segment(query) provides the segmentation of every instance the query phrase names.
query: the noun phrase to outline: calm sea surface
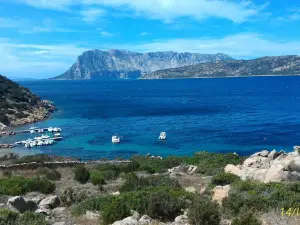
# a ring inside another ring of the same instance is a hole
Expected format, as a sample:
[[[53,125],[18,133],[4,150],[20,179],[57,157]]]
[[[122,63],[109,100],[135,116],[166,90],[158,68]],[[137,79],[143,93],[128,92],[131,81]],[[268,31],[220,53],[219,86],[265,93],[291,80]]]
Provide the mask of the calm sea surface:
[[[31,150],[19,148],[15,151],[26,154],[40,151],[49,154],[79,157],[83,159],[112,158],[119,156],[127,158],[136,153],[166,156],[171,155],[191,155],[197,151],[204,150],[216,152],[236,152],[240,154],[249,154],[262,149],[292,150],[294,145],[300,145],[300,77],[254,77],[250,78],[191,79],[179,80],[145,80],[123,81],[40,81],[20,82],[42,98],[53,101],[59,110],[49,119],[34,125],[40,127],[57,126],[63,129],[62,135],[66,139],[51,146],[36,148]],[[29,134],[10,137],[0,140],[7,143],[29,138]],[[111,144],[111,137],[115,132],[123,137],[121,144]],[[167,141],[157,141],[160,131],[166,131],[168,136]],[[19,128],[21,129],[30,127],[30,125]]]

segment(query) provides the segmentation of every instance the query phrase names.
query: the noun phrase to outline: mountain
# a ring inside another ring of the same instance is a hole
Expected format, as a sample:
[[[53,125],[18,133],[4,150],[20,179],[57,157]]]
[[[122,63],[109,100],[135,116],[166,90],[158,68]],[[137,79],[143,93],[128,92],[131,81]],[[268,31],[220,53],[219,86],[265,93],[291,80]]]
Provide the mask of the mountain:
[[[46,100],[42,100],[37,96],[29,91],[28,89],[23,87],[1,75],[0,76],[0,129],[6,126],[12,126],[24,124],[33,122],[41,120],[49,116],[54,109],[54,107],[52,103]]]
[[[159,70],[142,76],[143,79],[175,78],[186,78],[209,77],[224,77],[247,76],[272,75],[300,75],[300,56],[292,55],[287,56],[265,57],[250,60],[240,60],[220,61],[212,63],[201,63],[193,65],[169,69]]]
[[[111,50],[107,51],[95,50],[91,50],[85,52],[79,56],[75,64],[73,64],[71,68],[63,74],[51,79],[70,79],[74,80],[87,79],[133,79],[138,78],[142,75],[158,70],[183,66],[206,62],[215,62],[221,60],[232,60],[232,58],[224,54],[210,54],[188,53],[166,52],[157,52],[141,53],[122,50]]]

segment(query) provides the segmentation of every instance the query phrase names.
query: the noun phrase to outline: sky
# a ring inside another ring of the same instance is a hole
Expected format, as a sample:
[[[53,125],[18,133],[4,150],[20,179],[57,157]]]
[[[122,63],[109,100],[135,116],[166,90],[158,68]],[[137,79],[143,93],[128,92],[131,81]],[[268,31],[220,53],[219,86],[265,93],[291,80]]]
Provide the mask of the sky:
[[[300,55],[300,0],[294,0],[169,0],[0,0],[0,73],[10,78],[45,78],[57,76],[66,71],[76,60],[81,53],[90,49],[123,49],[140,52],[166,51],[209,53],[225,53],[236,59],[251,59],[264,56],[289,55]]]

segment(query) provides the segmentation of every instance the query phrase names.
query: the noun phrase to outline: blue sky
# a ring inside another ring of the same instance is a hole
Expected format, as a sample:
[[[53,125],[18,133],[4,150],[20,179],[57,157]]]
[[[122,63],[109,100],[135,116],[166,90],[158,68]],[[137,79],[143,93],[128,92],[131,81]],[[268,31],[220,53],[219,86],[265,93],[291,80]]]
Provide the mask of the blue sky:
[[[299,55],[300,49],[300,0],[252,0],[239,1],[235,0],[1,0],[0,9],[0,73],[10,77],[24,77],[43,78],[55,76],[64,72],[75,62],[78,55],[89,49],[124,49],[141,52],[156,51],[167,51],[213,53],[225,53],[237,59],[249,59],[269,55],[281,55],[294,54]]]

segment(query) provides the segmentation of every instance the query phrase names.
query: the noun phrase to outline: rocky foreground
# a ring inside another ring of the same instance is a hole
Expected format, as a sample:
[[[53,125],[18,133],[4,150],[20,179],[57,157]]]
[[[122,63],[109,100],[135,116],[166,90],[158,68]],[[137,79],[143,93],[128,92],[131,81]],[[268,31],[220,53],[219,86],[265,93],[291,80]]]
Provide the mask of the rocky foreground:
[[[227,165],[225,168],[225,172],[229,172],[238,176],[243,180],[253,180],[262,182],[267,183],[272,182],[295,181],[300,181],[300,156],[297,151],[293,152],[287,153],[283,151],[278,152],[275,150],[271,151],[263,150],[252,155],[244,161],[243,165]]]
[[[289,214],[288,208],[296,209],[300,206],[300,169],[299,165],[300,155],[297,151],[291,153],[264,150],[246,158],[240,157],[236,154],[220,154],[204,152],[200,152],[191,157],[181,157],[153,158],[146,156],[134,156],[128,161],[121,163],[105,163],[99,164],[87,163],[82,165],[51,163],[54,158],[43,155],[19,157],[0,157],[1,164],[6,165],[8,161],[12,164],[29,163],[39,165],[32,167],[0,167],[0,223],[14,216],[16,222],[11,224],[25,224],[18,222],[26,220],[27,224],[74,225],[110,224],[117,225],[194,225],[202,224],[217,225],[300,225],[299,216]]]

